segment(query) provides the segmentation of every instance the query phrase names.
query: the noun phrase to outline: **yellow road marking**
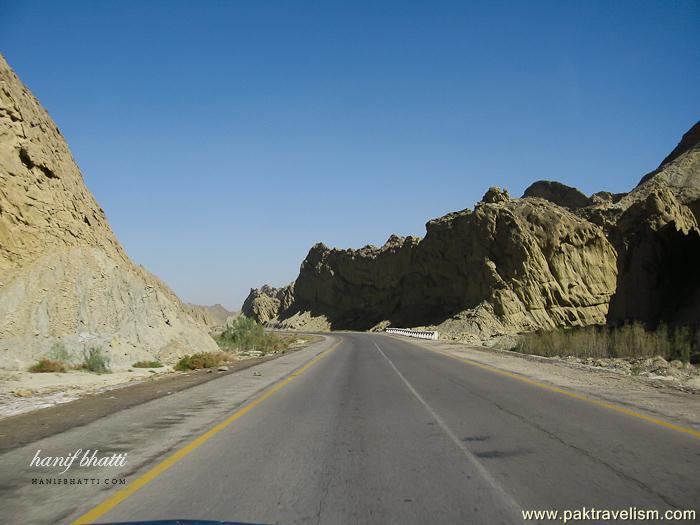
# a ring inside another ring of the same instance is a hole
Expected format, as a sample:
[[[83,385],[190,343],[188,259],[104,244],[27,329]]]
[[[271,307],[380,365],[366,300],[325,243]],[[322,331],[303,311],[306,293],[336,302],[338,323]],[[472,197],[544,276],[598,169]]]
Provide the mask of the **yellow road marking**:
[[[224,421],[218,424],[179,450],[145,473],[128,486],[120,490],[94,508],[73,521],[70,525],[84,525],[92,523],[173,466],[179,461],[201,446],[207,441],[277,392],[297,377],[303,374],[316,363],[337,348],[342,341],[338,341],[335,345],[321,353],[306,364],[281,381],[266,390],[258,397],[236,411]]]
[[[572,392],[531,379],[518,374],[505,371],[490,365],[483,364],[473,360],[459,356],[424,347],[411,341],[406,341],[419,348],[443,356],[458,360],[470,365],[544,389],[550,391],[554,392],[604,408],[631,416],[659,426],[700,438],[700,431],[678,425],[636,412],[632,410],[619,405],[591,398],[584,395]]]

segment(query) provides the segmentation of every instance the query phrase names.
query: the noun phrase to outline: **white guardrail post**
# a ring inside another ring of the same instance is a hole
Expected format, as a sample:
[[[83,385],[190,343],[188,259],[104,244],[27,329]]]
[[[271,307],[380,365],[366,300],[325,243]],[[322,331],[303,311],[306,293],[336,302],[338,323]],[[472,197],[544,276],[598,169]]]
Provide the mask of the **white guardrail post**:
[[[438,338],[438,331],[425,331],[415,330],[400,328],[386,328],[384,332],[388,333],[424,339],[437,340]]]

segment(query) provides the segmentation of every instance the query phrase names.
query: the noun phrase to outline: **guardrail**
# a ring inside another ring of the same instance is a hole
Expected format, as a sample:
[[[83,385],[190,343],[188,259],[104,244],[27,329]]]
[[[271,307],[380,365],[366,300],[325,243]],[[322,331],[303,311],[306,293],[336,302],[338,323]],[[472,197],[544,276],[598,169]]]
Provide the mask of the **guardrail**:
[[[386,328],[384,332],[400,335],[424,339],[437,340],[438,338],[438,331],[424,331],[407,329],[399,328]]]

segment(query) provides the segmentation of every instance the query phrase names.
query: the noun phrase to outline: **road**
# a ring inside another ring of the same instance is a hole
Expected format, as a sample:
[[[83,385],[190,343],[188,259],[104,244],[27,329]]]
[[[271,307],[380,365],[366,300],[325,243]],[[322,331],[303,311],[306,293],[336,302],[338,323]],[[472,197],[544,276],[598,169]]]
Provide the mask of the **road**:
[[[405,339],[371,334],[336,334],[336,346],[305,358],[304,369],[283,379],[231,420],[215,418],[183,437],[179,445],[155,458],[131,476],[128,497],[114,501],[115,488],[78,501],[64,517],[68,523],[104,499],[108,502],[89,518],[101,522],[184,518],[266,523],[408,524],[413,523],[523,523],[522,509],[659,509],[694,509],[700,500],[700,438],[517,380],[420,348]],[[223,422],[219,429],[187,449],[187,443],[215,424]],[[178,461],[163,465],[163,460],[179,450]],[[133,491],[133,480],[145,475],[146,482]],[[63,487],[63,499],[72,497],[71,487]],[[234,374],[207,384],[235,380]],[[99,428],[109,428],[109,417]],[[27,498],[31,491],[13,495]],[[14,504],[15,516],[23,508]]]

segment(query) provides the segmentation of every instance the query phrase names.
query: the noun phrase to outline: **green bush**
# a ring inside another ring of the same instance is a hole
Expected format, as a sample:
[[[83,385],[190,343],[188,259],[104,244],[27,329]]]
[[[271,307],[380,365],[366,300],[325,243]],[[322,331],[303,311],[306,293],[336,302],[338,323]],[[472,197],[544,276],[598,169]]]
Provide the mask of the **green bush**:
[[[266,333],[263,327],[253,319],[240,316],[234,320],[232,324],[225,329],[218,338],[218,342],[221,348],[228,351],[249,351],[256,350],[264,353],[277,352],[286,350],[292,340],[289,338],[282,338],[276,334]]]
[[[159,368],[164,366],[160,363],[161,362],[156,361],[140,361],[133,364],[132,367],[137,368]]]
[[[230,360],[228,355],[222,352],[215,353],[204,352],[182,357],[175,366],[175,370],[181,371],[185,371],[216,367]]]
[[[612,328],[596,326],[548,331],[538,331],[521,336],[515,350],[522,353],[549,357],[558,356],[574,356],[580,358],[606,358],[610,357],[631,358],[641,358],[659,355],[668,359],[696,362],[700,359],[700,330],[693,331],[687,327],[681,326],[672,328],[661,324],[655,331],[645,329],[643,323],[635,322]]]
[[[106,373],[110,373],[109,363],[109,359],[100,347],[92,347],[83,351],[83,361],[80,368],[99,374]]]
[[[48,359],[56,361],[61,361],[65,363],[70,362],[71,356],[65,346],[62,342],[55,342],[52,346],[48,353]]]
[[[54,372],[63,373],[67,371],[65,363],[61,361],[48,359],[49,358],[42,358],[34,365],[29,368],[29,371],[35,373],[47,373]]]

